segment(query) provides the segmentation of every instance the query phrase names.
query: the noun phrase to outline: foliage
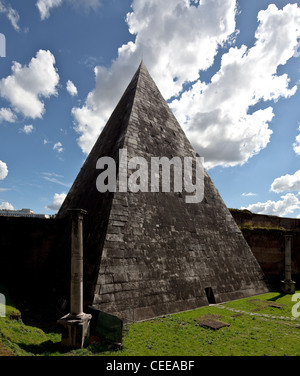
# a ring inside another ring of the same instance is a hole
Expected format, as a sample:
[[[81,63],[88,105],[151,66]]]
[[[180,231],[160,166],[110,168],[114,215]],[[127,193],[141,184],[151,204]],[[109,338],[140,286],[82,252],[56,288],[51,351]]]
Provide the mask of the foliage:
[[[259,225],[251,221],[248,221],[239,226],[241,230],[252,230],[259,231],[257,230],[272,231],[278,231],[284,232],[288,231],[284,228],[280,226],[276,226],[269,224]]]

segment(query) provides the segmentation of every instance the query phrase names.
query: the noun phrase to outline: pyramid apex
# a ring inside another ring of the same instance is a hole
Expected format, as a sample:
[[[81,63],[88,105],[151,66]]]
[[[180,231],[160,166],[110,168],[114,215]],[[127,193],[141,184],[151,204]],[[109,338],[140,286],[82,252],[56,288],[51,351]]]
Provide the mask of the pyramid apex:
[[[137,70],[138,71],[144,70],[148,73],[149,73],[148,70],[148,69],[143,60],[142,58],[141,61]]]

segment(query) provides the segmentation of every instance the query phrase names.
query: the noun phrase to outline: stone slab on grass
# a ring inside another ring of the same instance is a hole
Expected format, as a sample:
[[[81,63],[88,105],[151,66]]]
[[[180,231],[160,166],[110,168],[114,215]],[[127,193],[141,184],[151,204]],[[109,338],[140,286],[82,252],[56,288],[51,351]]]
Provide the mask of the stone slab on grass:
[[[205,315],[195,320],[201,327],[207,328],[215,330],[221,329],[221,328],[230,326],[231,325],[218,319],[222,316],[209,314],[210,315]]]

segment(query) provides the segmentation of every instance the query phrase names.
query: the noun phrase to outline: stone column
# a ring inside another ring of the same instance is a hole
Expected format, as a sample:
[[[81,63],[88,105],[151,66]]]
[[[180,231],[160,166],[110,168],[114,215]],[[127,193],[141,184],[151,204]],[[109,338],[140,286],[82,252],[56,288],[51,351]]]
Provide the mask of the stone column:
[[[71,278],[70,301],[70,314],[75,317],[79,317],[83,315],[83,236],[82,232],[83,228],[82,224],[83,220],[83,215],[87,213],[81,209],[75,210],[70,210],[72,217],[72,224],[71,247]]]
[[[285,235],[285,281],[291,281],[291,247],[292,235]]]
[[[284,236],[285,238],[285,280],[281,282],[282,287],[282,291],[287,294],[294,294],[295,292],[295,283],[292,279],[292,275],[291,270],[292,272],[291,252],[292,234],[288,234]]]
[[[87,212],[81,209],[68,210],[70,211],[72,218],[71,249],[71,277],[70,300],[70,313],[57,321],[63,327],[62,338],[62,345],[67,347],[76,348],[82,348],[84,344],[84,341],[89,332],[89,327],[91,315],[83,313],[83,230],[83,216]]]

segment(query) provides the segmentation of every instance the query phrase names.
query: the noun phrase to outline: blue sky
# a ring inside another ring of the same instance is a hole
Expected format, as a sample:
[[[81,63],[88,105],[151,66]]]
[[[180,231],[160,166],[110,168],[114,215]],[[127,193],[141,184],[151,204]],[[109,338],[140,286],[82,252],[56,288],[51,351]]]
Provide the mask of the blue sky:
[[[90,150],[143,57],[144,62],[196,150],[203,156],[209,173],[228,207],[245,208],[258,213],[300,218],[300,108],[299,104],[300,62],[300,7],[296,1],[232,0],[207,0],[203,1],[173,0],[0,0],[0,31],[6,38],[5,56],[0,57],[0,208],[30,208],[37,213],[55,214]]]

